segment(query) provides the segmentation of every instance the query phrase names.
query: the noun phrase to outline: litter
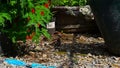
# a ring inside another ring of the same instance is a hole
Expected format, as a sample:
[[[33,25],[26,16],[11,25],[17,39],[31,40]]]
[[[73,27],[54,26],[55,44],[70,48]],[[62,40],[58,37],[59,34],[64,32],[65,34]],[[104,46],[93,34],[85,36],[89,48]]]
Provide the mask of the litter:
[[[8,58],[4,60],[5,63],[15,66],[23,66],[29,68],[56,68],[56,66],[48,66],[41,64],[37,63],[33,63],[30,65],[27,64],[23,61],[15,59]]]
[[[20,66],[26,66],[26,63],[20,60],[12,59],[6,58],[8,59],[6,59],[3,61],[11,65]]]

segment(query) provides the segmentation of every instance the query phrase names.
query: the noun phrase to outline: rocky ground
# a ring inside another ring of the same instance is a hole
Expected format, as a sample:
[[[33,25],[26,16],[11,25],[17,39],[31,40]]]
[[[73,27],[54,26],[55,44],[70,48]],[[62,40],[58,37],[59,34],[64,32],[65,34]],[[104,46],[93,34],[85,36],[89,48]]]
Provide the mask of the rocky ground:
[[[115,56],[111,54],[106,50],[106,46],[104,45],[104,41],[102,37],[100,35],[96,34],[67,34],[58,32],[53,35],[51,40],[49,40],[49,41],[44,38],[42,38],[42,41],[38,44],[37,45],[33,43],[28,40],[26,43],[28,48],[25,49],[28,50],[25,55],[19,56],[14,57],[14,58],[21,60],[22,60],[29,64],[33,62],[34,62],[42,64],[49,66],[52,65],[56,66],[58,68],[120,68],[120,57],[116,56]],[[13,58],[13,57],[9,57],[4,56],[0,58],[0,68],[18,68],[28,68],[26,67],[17,67],[9,65],[3,62],[2,63],[3,59],[8,58]]]

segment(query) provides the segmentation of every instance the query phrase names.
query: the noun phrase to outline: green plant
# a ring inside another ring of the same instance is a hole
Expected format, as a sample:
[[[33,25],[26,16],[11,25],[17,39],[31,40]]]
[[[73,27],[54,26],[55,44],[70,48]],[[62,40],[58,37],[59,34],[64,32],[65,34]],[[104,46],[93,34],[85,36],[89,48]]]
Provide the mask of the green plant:
[[[37,42],[38,41],[40,36],[43,35],[47,37],[48,38],[50,38],[50,36],[47,30],[46,25],[51,19],[52,15],[52,14],[49,9],[49,4],[48,0],[0,0],[0,9],[1,7],[0,16],[0,31],[8,36],[8,38],[10,38],[14,43],[18,40],[22,40],[25,41],[27,39],[31,39],[35,42]]]
[[[86,5],[86,2],[88,1],[84,0],[51,0],[52,6],[82,6]]]

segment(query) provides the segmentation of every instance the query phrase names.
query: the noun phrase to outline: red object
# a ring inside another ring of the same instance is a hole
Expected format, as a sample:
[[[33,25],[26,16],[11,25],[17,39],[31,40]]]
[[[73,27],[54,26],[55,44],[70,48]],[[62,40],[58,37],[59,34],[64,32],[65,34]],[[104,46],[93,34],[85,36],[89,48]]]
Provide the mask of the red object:
[[[49,8],[49,3],[45,3],[44,6],[47,8]]]
[[[28,40],[32,39],[32,36],[27,35],[26,38],[26,40]]]
[[[29,36],[29,39],[32,39],[33,36]]]
[[[33,7],[31,11],[33,13],[35,13],[35,9]]]
[[[26,40],[30,39],[29,38],[28,34],[26,37]]]
[[[41,11],[40,13],[43,17],[44,15],[44,11]]]

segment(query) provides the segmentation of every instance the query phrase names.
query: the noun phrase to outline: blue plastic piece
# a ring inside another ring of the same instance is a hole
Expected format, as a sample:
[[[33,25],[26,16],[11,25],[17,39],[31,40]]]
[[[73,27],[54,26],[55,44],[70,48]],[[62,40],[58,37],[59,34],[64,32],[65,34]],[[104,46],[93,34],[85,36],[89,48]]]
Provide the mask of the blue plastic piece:
[[[48,68],[56,68],[56,66],[48,66]]]
[[[45,65],[36,63],[32,63],[31,66],[31,68],[47,68]]]
[[[3,61],[11,65],[20,66],[26,66],[28,65],[24,62],[20,60],[12,59],[8,58]],[[42,64],[37,63],[33,63],[29,66],[32,68],[57,68],[54,66],[46,66]]]
[[[19,66],[26,66],[26,63],[20,60],[12,59],[5,59],[4,62],[5,62],[12,65]]]
[[[41,68],[47,68],[47,66],[41,66]],[[38,66],[38,68],[39,68],[39,67]]]

